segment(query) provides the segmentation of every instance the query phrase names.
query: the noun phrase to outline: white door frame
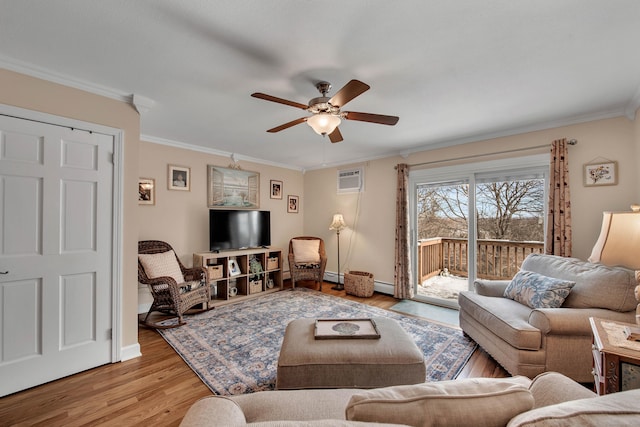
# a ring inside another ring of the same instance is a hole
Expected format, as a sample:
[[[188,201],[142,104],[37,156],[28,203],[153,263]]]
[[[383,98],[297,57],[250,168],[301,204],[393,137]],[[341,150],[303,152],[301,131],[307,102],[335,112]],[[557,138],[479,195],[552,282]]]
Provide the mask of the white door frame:
[[[122,342],[121,344],[122,330],[121,312],[122,308],[122,256],[123,252],[122,245],[123,191],[124,172],[123,167],[124,130],[82,121],[16,107],[0,104],[0,114],[28,120],[89,131],[106,135],[112,136],[114,144],[113,165],[113,174],[112,251],[113,264],[111,270],[112,276],[111,290],[112,312],[112,322],[111,326],[112,336],[111,362],[113,363],[121,360]]]

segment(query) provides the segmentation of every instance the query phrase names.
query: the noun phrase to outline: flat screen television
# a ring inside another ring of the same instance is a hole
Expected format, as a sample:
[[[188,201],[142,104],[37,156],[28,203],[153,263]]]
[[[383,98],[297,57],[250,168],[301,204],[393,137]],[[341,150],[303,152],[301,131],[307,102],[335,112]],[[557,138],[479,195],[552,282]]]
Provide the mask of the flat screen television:
[[[233,250],[249,248],[267,247],[271,244],[270,231],[270,211],[246,210],[217,210],[211,209],[209,212],[209,225],[210,251],[215,252],[223,250]]]

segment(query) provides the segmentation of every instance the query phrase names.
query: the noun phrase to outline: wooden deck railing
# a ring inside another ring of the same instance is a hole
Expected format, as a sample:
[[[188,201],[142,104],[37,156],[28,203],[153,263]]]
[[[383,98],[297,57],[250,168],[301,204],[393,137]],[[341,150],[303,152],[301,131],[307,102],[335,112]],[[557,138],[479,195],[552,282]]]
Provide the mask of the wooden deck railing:
[[[532,253],[542,253],[545,245],[541,242],[523,242],[483,239],[478,241],[477,262],[477,277],[487,279],[510,279],[516,274],[525,258]],[[418,275],[421,284],[424,280],[439,274],[446,268],[450,274],[466,277],[468,273],[468,240],[461,238],[447,238],[437,237],[421,241],[419,245],[418,260]]]

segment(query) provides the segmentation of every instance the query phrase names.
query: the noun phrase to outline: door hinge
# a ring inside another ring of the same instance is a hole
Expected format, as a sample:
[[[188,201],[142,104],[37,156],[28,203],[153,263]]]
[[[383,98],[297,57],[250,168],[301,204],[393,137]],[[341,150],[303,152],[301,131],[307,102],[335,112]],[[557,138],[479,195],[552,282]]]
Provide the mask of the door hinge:
[[[108,329],[106,332],[106,338],[109,340],[113,339],[112,338],[112,329]]]

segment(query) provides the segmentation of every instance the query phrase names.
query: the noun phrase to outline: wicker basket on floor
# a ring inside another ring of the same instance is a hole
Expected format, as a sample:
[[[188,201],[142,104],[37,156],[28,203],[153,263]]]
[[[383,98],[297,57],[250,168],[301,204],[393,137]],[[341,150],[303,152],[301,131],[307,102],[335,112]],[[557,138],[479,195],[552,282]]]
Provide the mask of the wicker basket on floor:
[[[344,286],[346,293],[352,295],[360,297],[372,297],[374,290],[374,277],[371,273],[359,271],[352,271],[344,273]]]

